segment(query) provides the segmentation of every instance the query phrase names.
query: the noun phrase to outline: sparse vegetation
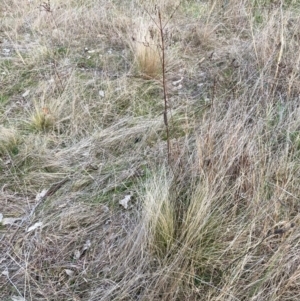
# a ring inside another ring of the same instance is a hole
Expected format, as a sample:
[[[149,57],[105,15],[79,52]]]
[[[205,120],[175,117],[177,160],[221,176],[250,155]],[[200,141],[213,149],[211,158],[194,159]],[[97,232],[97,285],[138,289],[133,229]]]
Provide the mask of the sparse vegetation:
[[[2,0],[0,9],[0,300],[74,300],[78,301],[119,300],[266,300],[295,301],[299,299],[300,281],[299,255],[300,119],[299,97],[300,93],[299,54],[300,30],[299,1],[236,0],[232,1],[214,0],[112,1],[36,1]]]

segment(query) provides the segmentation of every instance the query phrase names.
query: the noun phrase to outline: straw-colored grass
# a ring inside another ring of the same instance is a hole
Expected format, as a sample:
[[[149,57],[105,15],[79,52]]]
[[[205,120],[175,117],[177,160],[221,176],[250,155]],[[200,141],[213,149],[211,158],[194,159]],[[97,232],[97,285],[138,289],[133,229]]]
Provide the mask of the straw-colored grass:
[[[299,299],[300,282],[299,255],[300,120],[299,97],[300,89],[299,66],[299,1],[181,1],[177,8],[179,1],[63,1],[51,0],[47,2],[3,0],[0,6],[0,294],[0,300],[64,300],[68,301],[149,300],[250,300],[295,301]],[[159,10],[164,24],[166,97],[169,126],[170,157],[168,161],[164,110],[161,37],[157,26]]]
[[[145,14],[142,18],[136,21],[136,27],[134,33],[129,33],[132,35],[131,39],[130,44],[135,62],[137,72],[143,77],[147,79],[153,79],[157,78],[161,75],[162,69],[162,54],[161,43],[159,35],[159,31],[153,24],[153,20],[147,21],[150,17]]]

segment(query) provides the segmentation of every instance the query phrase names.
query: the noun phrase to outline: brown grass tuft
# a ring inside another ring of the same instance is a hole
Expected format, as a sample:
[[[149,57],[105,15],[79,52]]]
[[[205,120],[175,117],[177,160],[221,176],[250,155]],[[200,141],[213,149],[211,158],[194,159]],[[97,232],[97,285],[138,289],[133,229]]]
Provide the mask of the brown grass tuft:
[[[148,17],[144,16],[137,21],[136,29],[136,33],[132,36],[131,40],[131,47],[136,64],[137,70],[141,75],[143,77],[150,79],[158,78],[161,74],[161,52],[159,36],[158,28],[151,22],[147,22],[145,19]]]

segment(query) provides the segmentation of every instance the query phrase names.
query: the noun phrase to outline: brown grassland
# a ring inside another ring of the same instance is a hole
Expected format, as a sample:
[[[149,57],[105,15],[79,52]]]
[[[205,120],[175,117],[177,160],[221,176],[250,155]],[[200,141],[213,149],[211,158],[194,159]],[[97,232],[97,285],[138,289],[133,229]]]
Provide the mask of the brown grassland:
[[[81,301],[116,300],[295,301],[300,299],[300,11],[299,0],[84,0],[58,0],[40,1],[1,0],[0,7],[0,301]],[[129,200],[127,205],[119,202]]]

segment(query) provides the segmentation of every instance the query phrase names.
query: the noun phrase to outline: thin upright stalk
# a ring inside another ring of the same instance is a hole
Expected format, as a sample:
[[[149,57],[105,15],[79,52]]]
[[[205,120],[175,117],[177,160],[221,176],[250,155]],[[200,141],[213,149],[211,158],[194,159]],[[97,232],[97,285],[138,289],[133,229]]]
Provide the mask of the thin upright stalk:
[[[170,165],[171,150],[170,145],[169,125],[168,120],[168,100],[167,96],[166,79],[166,72],[165,51],[165,46],[164,31],[164,27],[162,23],[162,19],[160,10],[158,10],[159,27],[161,42],[161,46],[160,44],[161,49],[162,71],[163,89],[164,109],[163,116],[164,114],[164,122],[166,127],[167,143],[168,164]]]

